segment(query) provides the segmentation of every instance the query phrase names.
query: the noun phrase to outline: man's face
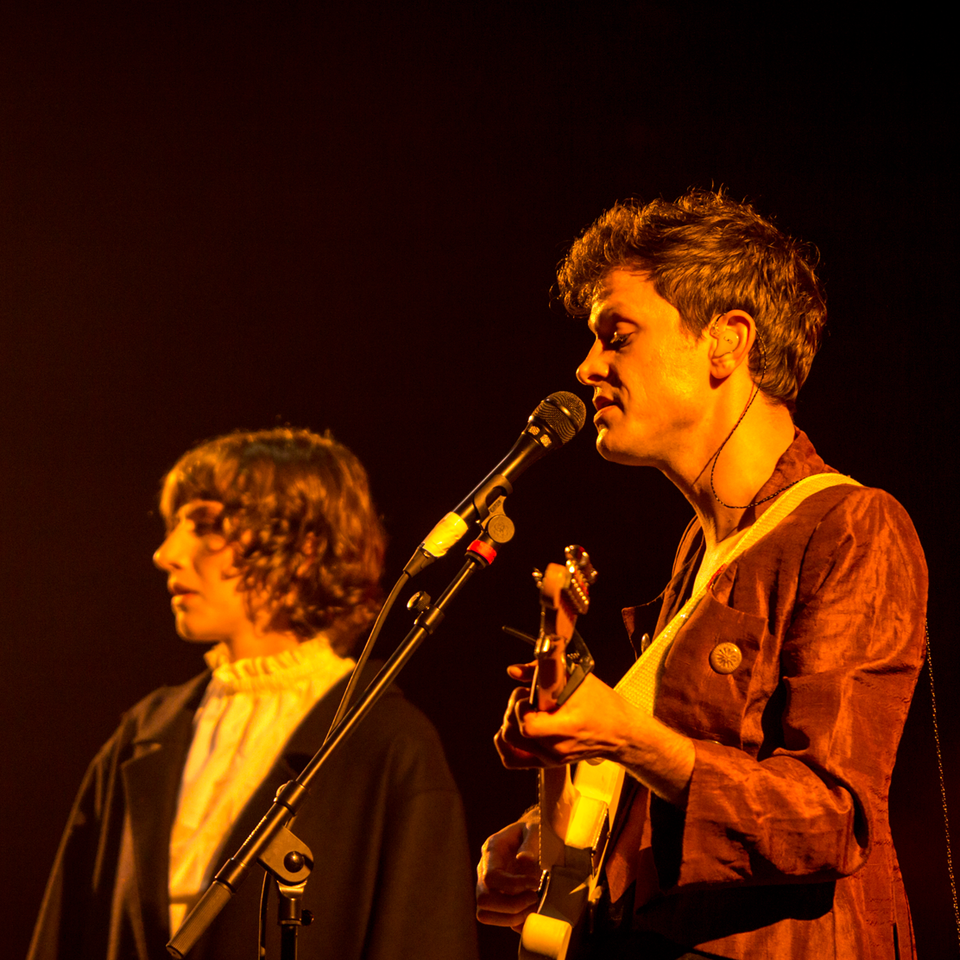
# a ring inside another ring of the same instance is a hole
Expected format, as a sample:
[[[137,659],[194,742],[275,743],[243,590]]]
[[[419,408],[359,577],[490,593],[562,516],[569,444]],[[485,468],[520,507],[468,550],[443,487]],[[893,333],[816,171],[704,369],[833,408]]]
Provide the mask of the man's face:
[[[178,509],[168,534],[154,555],[154,564],[168,573],[168,588],[172,596],[171,603],[179,635],[186,640],[201,642],[233,641],[252,632],[254,627],[245,597],[239,587],[240,578],[234,567],[234,552],[221,534],[216,532],[216,519],[223,510],[222,504],[214,501],[192,500]]]
[[[704,338],[697,340],[682,328],[679,312],[656,293],[653,283],[644,276],[618,269],[609,274],[593,305],[588,325],[596,340],[577,371],[578,380],[594,389],[595,425],[598,431],[597,447],[602,456],[610,461],[670,468],[689,443],[706,407],[704,395],[709,379]]]

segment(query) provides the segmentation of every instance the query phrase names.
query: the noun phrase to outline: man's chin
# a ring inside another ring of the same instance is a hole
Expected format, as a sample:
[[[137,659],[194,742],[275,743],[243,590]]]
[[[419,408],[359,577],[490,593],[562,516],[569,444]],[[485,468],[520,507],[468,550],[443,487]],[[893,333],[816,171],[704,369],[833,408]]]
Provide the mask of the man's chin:
[[[608,430],[601,430],[598,434],[596,442],[596,449],[605,460],[624,465],[648,465],[650,461],[631,450],[627,450],[611,442]]]
[[[614,444],[610,443],[609,431],[605,430],[601,430],[598,434],[596,441],[596,449],[603,458],[611,462],[620,463],[629,462],[624,460],[622,451]]]

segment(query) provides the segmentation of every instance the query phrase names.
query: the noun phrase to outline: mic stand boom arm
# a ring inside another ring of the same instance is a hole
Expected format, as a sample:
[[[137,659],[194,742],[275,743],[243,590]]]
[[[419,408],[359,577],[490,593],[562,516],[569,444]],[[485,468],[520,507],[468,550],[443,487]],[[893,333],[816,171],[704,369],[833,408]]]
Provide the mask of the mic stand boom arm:
[[[280,788],[272,806],[235,855],[226,862],[168,944],[167,951],[178,960],[186,955],[237,891],[256,862],[285,884],[303,884],[312,870],[313,858],[311,851],[287,827],[307,798],[310,784],[332,753],[343,743],[399,674],[425,637],[433,634],[443,618],[445,609],[478,568],[486,568],[497,555],[493,543],[502,544],[513,536],[513,525],[502,511],[501,497],[491,506],[489,520],[499,517],[498,530],[490,531],[487,523],[482,534],[468,548],[466,562],[433,607],[425,594],[417,594],[411,602],[419,612],[412,629],[298,777]]]

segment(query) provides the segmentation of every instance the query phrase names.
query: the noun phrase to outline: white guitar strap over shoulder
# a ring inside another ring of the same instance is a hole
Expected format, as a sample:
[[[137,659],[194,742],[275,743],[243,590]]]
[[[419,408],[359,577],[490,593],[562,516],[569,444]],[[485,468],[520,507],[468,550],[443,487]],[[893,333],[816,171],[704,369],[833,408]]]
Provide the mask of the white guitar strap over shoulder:
[[[616,689],[627,701],[652,716],[663,660],[675,636],[691,615],[719,571],[773,529],[809,496],[821,490],[840,484],[859,485],[857,481],[843,474],[823,473],[806,477],[784,491],[780,496],[742,536],[731,543],[727,550],[719,549],[709,560],[709,564],[698,574],[694,591],[679,612],[673,617],[617,685]]]

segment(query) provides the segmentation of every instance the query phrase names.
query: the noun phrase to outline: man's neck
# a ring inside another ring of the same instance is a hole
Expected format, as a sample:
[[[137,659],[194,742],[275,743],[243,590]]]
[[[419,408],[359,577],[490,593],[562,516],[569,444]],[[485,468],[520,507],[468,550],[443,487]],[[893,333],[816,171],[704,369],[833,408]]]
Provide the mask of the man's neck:
[[[784,406],[769,403],[760,395],[754,402],[735,430],[724,443],[730,429],[722,436],[713,438],[704,453],[704,465],[699,474],[689,482],[672,478],[693,506],[700,520],[708,548],[752,524],[756,516],[753,505],[758,493],[770,477],[780,458],[794,440],[795,428],[789,412]],[[719,457],[714,456],[723,443]]]

